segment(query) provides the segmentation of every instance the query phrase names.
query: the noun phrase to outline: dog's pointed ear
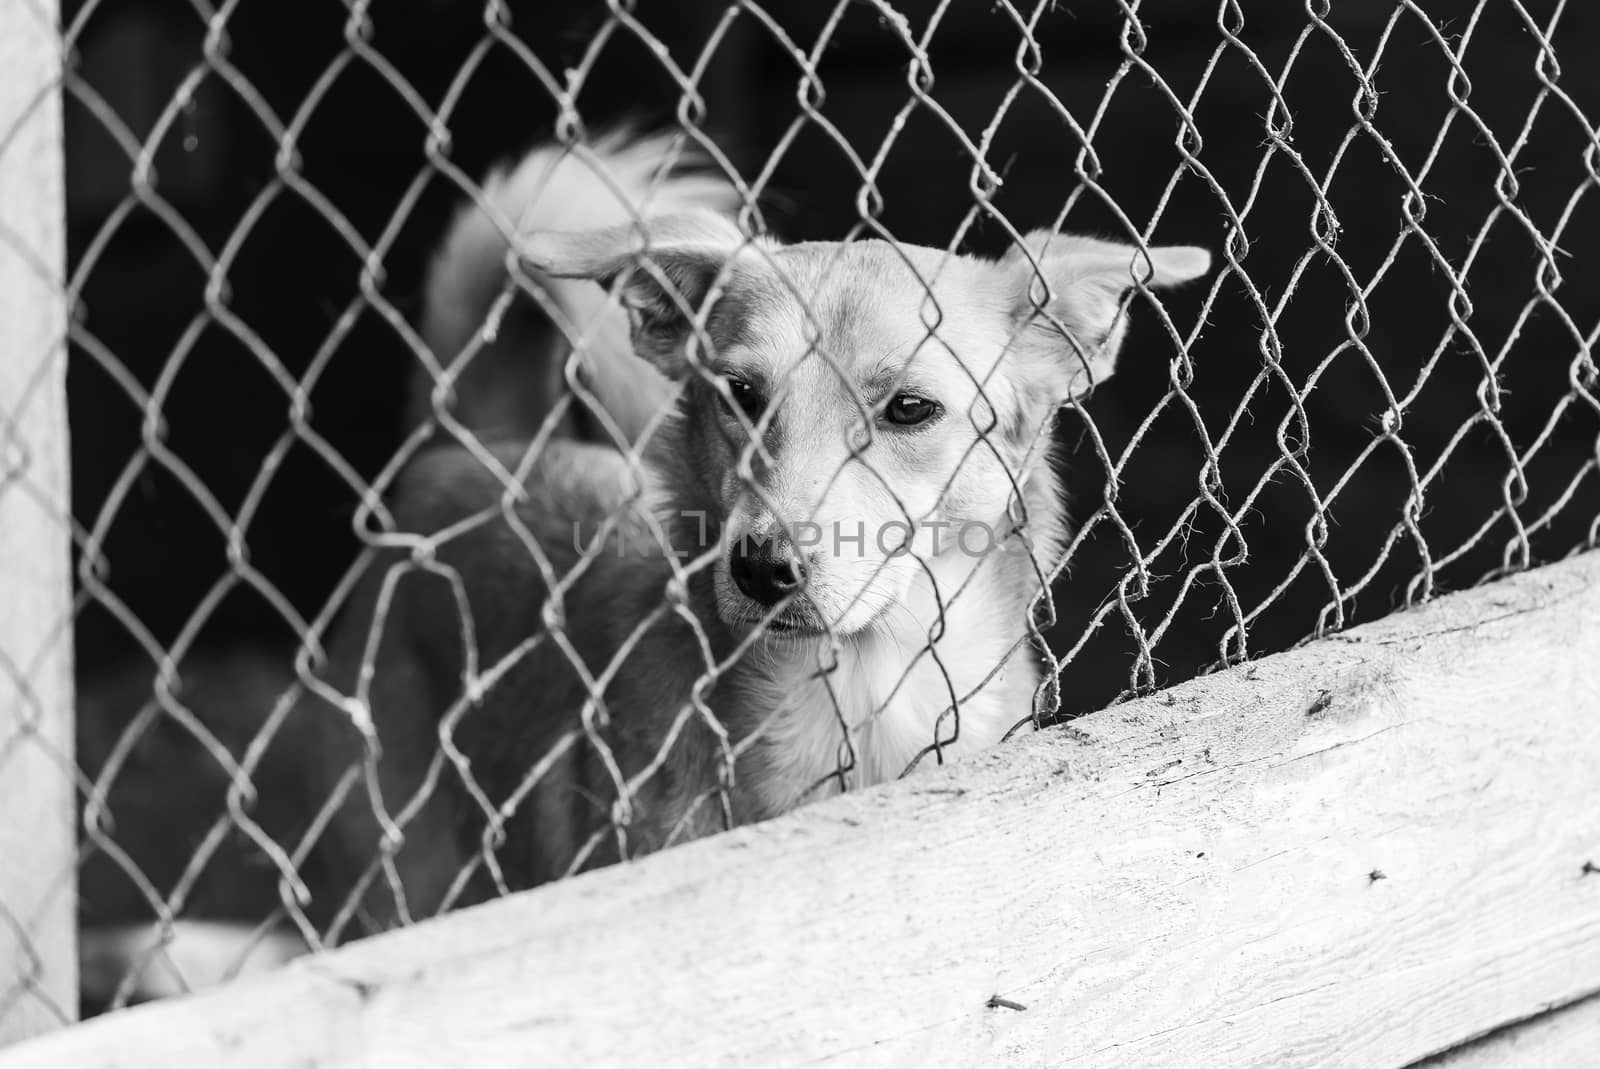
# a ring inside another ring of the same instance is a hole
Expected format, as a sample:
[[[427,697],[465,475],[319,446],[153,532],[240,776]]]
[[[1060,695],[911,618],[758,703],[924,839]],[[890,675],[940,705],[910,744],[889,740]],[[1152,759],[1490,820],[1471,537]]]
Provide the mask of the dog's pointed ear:
[[[553,278],[592,279],[609,288],[621,278],[621,296],[631,315],[635,350],[670,377],[681,378],[689,369],[684,350],[693,322],[719,272],[750,243],[730,218],[708,210],[696,210],[586,231],[572,232],[545,231],[526,236],[520,245],[524,265]]]
[[[1123,296],[1138,284],[1153,288],[1172,286],[1197,279],[1210,272],[1211,256],[1205,249],[1187,246],[1150,247],[1147,253],[1131,245],[1039,229],[1026,236],[1023,248],[1013,247],[999,262],[1005,271],[1014,327],[1012,351],[1055,407],[1081,395],[1112,374],[1129,320]]]

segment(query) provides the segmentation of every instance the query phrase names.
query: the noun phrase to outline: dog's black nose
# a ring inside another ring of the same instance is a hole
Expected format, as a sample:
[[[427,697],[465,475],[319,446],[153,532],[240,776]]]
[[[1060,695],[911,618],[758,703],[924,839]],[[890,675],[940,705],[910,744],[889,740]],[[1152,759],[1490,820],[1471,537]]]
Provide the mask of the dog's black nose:
[[[771,539],[757,542],[750,539],[739,539],[730,552],[730,574],[739,590],[762,605],[772,606],[791,594],[804,582],[806,574],[804,565],[787,539]]]

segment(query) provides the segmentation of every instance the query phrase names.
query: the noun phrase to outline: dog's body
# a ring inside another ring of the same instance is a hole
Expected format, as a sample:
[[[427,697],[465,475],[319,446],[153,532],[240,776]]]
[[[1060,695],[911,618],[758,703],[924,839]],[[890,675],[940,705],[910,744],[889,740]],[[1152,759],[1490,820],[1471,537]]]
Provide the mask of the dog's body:
[[[539,148],[456,219],[430,271],[422,331],[444,371],[426,367],[413,391],[412,417],[438,422],[443,442],[412,460],[394,492],[395,528],[334,629],[314,692],[279,729],[278,740],[309,762],[310,808],[329,814],[316,848],[329,881],[313,889],[309,920],[330,935],[381,928],[786,811],[819,795],[894,779],[924,757],[942,761],[990,744],[1029,719],[1043,673],[1028,625],[1065,545],[1065,508],[1048,449],[1053,414],[1110,372],[1124,333],[1129,290],[1196,279],[1210,266],[1202,249],[1149,249],[1038,232],[997,262],[875,241],[789,245],[747,238],[730,219],[740,200],[726,183],[664,165],[670,141],[610,139],[577,156]],[[506,272],[513,245],[526,277],[516,298]]]
[[[940,760],[991,744],[1029,718],[1041,674],[1027,623],[1065,540],[1064,502],[1044,444],[1055,411],[1109,372],[1125,326],[1125,295],[1140,277],[1153,287],[1199,277],[1209,265],[1201,249],[1151,250],[1041,232],[997,263],[879,242],[785,246],[744,237],[725,214],[733,199],[700,179],[668,214],[596,227],[519,230],[523,264],[577,346],[574,380],[590,393],[592,416],[528,447],[556,402],[566,347],[556,334],[497,335],[495,389],[456,395],[446,424],[458,435],[514,432],[491,450],[514,480],[492,472],[471,446],[449,445],[418,457],[396,494],[400,529],[421,536],[429,566],[384,591],[376,575],[335,645],[330,683],[343,695],[369,677],[372,691],[358,707],[382,748],[375,782],[388,814],[407,812],[388,878],[369,883],[366,918],[377,926],[780,813],[822,793],[894,779],[925,754]],[[506,236],[489,241],[469,209],[434,265],[427,320],[434,345],[465,337],[488,309],[482,293],[501,289]],[[343,861],[371,858],[386,823],[360,791],[334,820],[334,849]],[[344,771],[357,750],[344,730],[322,748],[330,776]],[[795,534],[797,523],[819,532],[820,548]],[[520,374],[542,384],[536,389],[507,386]],[[430,768],[441,740],[452,760]]]

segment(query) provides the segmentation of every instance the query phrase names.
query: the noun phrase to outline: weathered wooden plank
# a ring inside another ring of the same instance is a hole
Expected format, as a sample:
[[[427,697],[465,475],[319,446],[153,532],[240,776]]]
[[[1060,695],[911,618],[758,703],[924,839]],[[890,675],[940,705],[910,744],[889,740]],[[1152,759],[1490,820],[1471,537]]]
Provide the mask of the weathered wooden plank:
[[[3,1069],[66,1064],[393,1065],[1017,1065],[1400,1066],[1600,988],[1600,692],[1600,555],[1591,554],[1461,595],[1007,745],[959,766],[825,803],[787,817],[402,931],[232,987],[111,1017],[0,1056]]]
[[[75,900],[75,828],[71,664],[71,605],[66,390],[65,236],[60,85],[61,46],[55,30],[56,0],[0,4],[0,815],[0,1044],[36,1034],[76,1017]]]

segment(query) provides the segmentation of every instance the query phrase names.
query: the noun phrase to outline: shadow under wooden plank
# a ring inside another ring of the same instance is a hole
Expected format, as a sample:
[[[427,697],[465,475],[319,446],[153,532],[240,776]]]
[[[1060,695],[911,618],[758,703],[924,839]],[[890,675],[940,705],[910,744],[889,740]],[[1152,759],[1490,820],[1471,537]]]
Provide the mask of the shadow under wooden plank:
[[[1600,1048],[1600,991],[1578,1000],[1497,1029],[1488,1034],[1433,1057],[1415,1063],[1408,1069],[1513,1069],[1517,1067],[1556,1067],[1579,1066],[1593,1063]]]

